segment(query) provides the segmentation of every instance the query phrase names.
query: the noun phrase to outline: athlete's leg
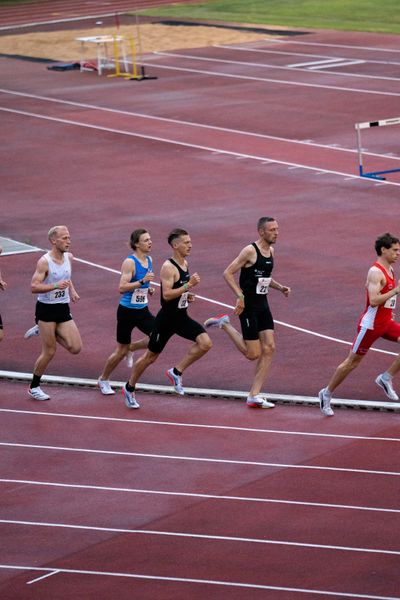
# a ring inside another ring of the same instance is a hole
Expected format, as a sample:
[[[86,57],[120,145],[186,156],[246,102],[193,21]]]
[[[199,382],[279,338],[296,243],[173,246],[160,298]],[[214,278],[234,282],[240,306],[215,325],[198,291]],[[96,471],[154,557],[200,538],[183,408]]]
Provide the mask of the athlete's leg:
[[[33,373],[40,377],[44,373],[47,366],[55,355],[56,349],[56,323],[40,321],[38,323],[40,331],[40,337],[42,345],[41,352],[35,363]]]
[[[387,368],[387,373],[392,377],[398,373],[400,369],[400,353],[395,359],[388,369]],[[400,337],[398,341],[400,344]]]
[[[260,340],[259,345],[261,352],[259,356],[251,389],[250,390],[250,396],[254,397],[260,394],[263,385],[269,370],[275,349],[274,332],[273,330],[260,331],[259,336]],[[245,342],[248,344],[254,344],[254,342]]]
[[[145,349],[147,348],[149,340],[149,336],[146,336],[140,339],[141,340],[133,341],[129,346],[129,350],[130,352],[134,352],[138,350]]]
[[[244,340],[242,335],[239,331],[235,329],[231,323],[224,323],[221,328],[226,332],[229,337],[233,342],[238,350],[249,360],[257,360],[261,355],[261,346],[259,340]]]
[[[113,353],[109,356],[106,362],[102,372],[98,379],[103,380],[108,380],[112,372],[118,365],[127,354],[129,352],[130,346],[129,344],[123,344],[117,343],[117,346]]]
[[[72,354],[77,354],[81,351],[82,347],[82,343],[80,334],[76,323],[72,320],[71,320],[56,324],[56,330],[57,342],[70,352]]]
[[[206,332],[199,334],[196,338],[195,343],[190,347],[187,353],[175,367],[181,374],[186,369],[192,364],[206,354],[212,347],[212,341]]]
[[[349,354],[345,360],[337,367],[333,375],[326,388],[327,391],[331,394],[344,380],[354,369],[358,367],[365,354],[360,354],[354,353],[352,349]]]
[[[130,387],[134,388],[136,384],[139,380],[144,371],[153,363],[156,361],[159,355],[147,349],[145,353],[137,359],[135,363],[130,377],[128,382]]]
[[[391,321],[389,329],[389,334],[383,335],[384,339],[388,339],[395,342],[400,343],[400,323],[395,321]],[[386,372],[391,378],[398,373],[400,369],[400,353],[389,367]]]

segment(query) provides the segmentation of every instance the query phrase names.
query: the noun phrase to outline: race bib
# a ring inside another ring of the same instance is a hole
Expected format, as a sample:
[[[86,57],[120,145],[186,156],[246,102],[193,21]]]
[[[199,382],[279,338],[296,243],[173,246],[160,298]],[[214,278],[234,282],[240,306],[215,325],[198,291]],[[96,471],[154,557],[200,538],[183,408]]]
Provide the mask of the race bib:
[[[395,295],[390,298],[384,303],[384,307],[387,308],[394,310],[396,306],[397,295]]]
[[[147,305],[148,301],[148,288],[139,288],[134,290],[131,297],[131,302],[132,304]]]
[[[59,301],[64,298],[66,297],[66,291],[65,289],[61,290],[57,289],[55,289],[50,292],[49,293],[49,298],[51,302]]]
[[[272,279],[271,277],[267,278],[264,277],[260,277],[257,284],[256,291],[257,294],[268,294],[269,286]]]
[[[184,292],[181,296],[179,301],[178,306],[179,309],[183,309],[187,308],[189,303],[188,298],[189,292]]]

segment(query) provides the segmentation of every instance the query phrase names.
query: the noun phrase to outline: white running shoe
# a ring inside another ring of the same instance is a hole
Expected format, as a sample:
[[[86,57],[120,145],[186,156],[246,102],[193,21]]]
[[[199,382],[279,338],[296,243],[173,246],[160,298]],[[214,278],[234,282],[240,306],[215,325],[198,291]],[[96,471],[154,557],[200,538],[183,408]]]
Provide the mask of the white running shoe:
[[[43,392],[40,387],[32,388],[28,385],[28,394],[33,398],[36,400],[42,401],[49,400],[50,396]]]
[[[186,394],[185,393],[182,384],[182,377],[174,373],[173,368],[168,369],[165,373],[172,383],[177,394],[182,395]]]
[[[264,409],[276,407],[274,406],[276,405],[272,403],[267,400],[260,395],[255,395],[257,396],[249,396],[246,401],[247,406],[253,408],[262,408]]]
[[[115,391],[112,389],[108,380],[104,380],[100,379],[98,381],[98,385],[102,394],[105,395],[111,395],[115,394]]]
[[[125,403],[128,408],[136,409],[140,408],[140,406],[135,397],[135,392],[129,392],[126,388],[126,384],[122,389],[123,394],[125,399]]]
[[[40,334],[39,327],[40,326],[36,325],[32,327],[25,332],[24,337],[26,339],[28,339],[32,337],[37,336]]]
[[[326,389],[327,388],[323,388],[319,393],[318,395],[320,403],[320,409],[322,413],[326,416],[334,416],[334,412],[331,407],[330,405],[331,399],[331,394],[328,393]]]
[[[222,314],[216,317],[211,317],[207,319],[204,323],[205,328],[216,327],[221,328],[225,324],[230,323],[230,319],[228,315],[226,314]]]
[[[132,368],[134,363],[134,352],[130,351],[129,351],[125,357],[127,365],[128,368]]]
[[[376,384],[383,389],[386,395],[390,400],[396,401],[400,400],[392,385],[392,379],[384,379],[381,373],[375,380]]]

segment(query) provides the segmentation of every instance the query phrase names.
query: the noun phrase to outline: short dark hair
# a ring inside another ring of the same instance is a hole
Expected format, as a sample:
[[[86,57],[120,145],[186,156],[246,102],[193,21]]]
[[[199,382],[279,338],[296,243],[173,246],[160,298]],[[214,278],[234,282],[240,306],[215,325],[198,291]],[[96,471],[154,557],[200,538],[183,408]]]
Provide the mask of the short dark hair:
[[[169,245],[172,245],[172,242],[177,238],[184,235],[189,235],[187,231],[183,229],[179,228],[174,228],[169,234],[167,239]]]
[[[378,256],[382,256],[382,248],[390,249],[393,244],[397,244],[400,243],[400,240],[396,237],[395,237],[388,232],[386,232],[377,238],[375,242],[375,249]]]
[[[266,223],[276,221],[276,219],[272,217],[268,217],[261,217],[258,221],[257,226],[257,230],[263,229],[264,228]]]
[[[133,250],[136,250],[136,247],[139,242],[140,238],[140,236],[148,232],[146,229],[140,228],[135,230],[131,233],[130,240],[130,245]]]

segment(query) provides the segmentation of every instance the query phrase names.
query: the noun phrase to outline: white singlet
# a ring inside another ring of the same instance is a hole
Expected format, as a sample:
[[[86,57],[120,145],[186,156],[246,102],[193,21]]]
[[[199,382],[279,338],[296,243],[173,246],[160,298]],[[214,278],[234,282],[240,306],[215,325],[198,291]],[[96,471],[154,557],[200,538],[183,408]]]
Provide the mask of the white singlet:
[[[53,284],[63,280],[71,280],[71,264],[69,255],[66,251],[63,256],[64,259],[62,264],[59,264],[54,261],[50,255],[50,253],[46,253],[43,257],[48,263],[48,274],[43,283],[48,284]],[[41,303],[50,304],[69,303],[70,299],[69,288],[63,289],[58,289],[56,288],[46,293],[42,293],[38,294],[38,299]]]

